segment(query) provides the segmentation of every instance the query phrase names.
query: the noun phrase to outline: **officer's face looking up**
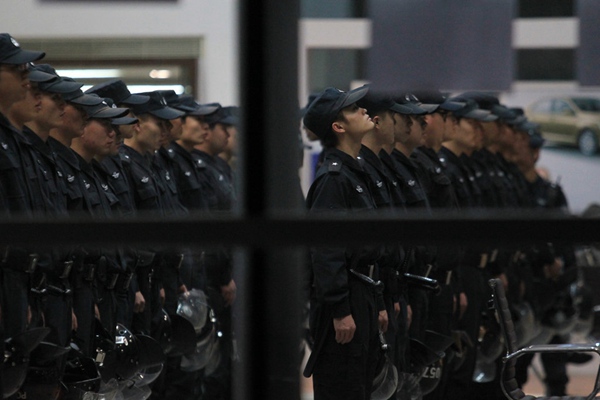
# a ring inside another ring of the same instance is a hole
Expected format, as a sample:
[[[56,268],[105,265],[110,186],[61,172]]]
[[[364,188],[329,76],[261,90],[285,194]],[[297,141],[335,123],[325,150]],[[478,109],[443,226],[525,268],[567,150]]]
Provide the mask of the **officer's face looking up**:
[[[115,142],[115,138],[116,134],[109,119],[89,119],[84,129],[84,132],[81,138],[82,144],[88,152],[92,154],[98,159],[102,159],[111,154],[111,149]]]
[[[334,122],[334,126],[337,123],[344,131],[356,140],[360,141],[364,135],[374,128],[374,124],[367,112],[365,108],[361,108],[357,104],[353,104],[341,110],[341,120]]]
[[[395,142],[406,143],[410,136],[412,121],[409,116],[397,113],[393,113],[394,127],[394,136]]]
[[[9,64],[0,64],[0,102],[8,106],[17,101],[22,100],[25,96],[30,84],[28,77],[28,64],[22,64],[17,65]]]

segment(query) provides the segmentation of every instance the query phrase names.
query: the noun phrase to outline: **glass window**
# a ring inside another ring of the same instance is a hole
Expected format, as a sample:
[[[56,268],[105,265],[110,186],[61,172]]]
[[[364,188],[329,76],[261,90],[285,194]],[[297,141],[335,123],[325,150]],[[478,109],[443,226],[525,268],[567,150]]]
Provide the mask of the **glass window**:
[[[556,114],[560,114],[564,115],[573,114],[573,110],[569,104],[565,101],[561,100],[555,100],[554,102],[553,109],[553,113]]]
[[[301,17],[306,18],[364,18],[366,15],[366,2],[363,0],[301,0]]]
[[[540,113],[547,114],[551,113],[552,103],[550,100],[543,100],[537,103],[535,103],[532,107],[532,111],[535,113]]]
[[[309,89],[311,93],[319,91],[331,86],[344,90],[349,90],[352,81],[361,80],[365,78],[364,69],[365,50],[349,49],[311,49],[308,54],[309,72]]]
[[[600,99],[596,98],[573,98],[572,100],[580,110],[584,111],[595,112],[600,112]]]
[[[575,67],[574,62],[575,56],[574,49],[522,49],[517,51],[517,80],[575,80]]]
[[[574,0],[519,0],[519,17],[524,18],[556,17],[569,17],[574,16]]]

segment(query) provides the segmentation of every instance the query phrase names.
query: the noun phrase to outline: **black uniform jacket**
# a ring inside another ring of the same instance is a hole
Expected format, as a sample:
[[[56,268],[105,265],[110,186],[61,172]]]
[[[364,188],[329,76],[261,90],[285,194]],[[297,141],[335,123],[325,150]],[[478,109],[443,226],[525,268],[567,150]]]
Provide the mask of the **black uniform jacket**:
[[[344,214],[350,217],[359,213],[367,213],[374,212],[376,206],[370,189],[369,178],[357,160],[345,153],[337,149],[327,149],[323,164],[317,173],[316,179],[312,185],[307,196],[307,206],[311,215],[327,212],[338,214]],[[381,247],[377,246],[355,248],[351,249],[343,247],[321,247],[313,249],[311,253],[313,274],[313,297],[318,303],[331,306],[333,318],[340,318],[351,314],[348,283],[349,275],[348,269],[353,268],[363,272],[368,266],[376,263],[380,255]]]

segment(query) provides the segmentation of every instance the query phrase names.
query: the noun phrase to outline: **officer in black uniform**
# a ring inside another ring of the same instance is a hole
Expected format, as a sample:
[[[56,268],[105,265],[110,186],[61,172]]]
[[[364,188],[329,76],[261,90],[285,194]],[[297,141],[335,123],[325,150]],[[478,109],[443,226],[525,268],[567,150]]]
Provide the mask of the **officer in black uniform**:
[[[112,121],[117,135],[115,145],[110,155],[95,163],[95,168],[99,175],[104,177],[110,187],[119,200],[119,214],[125,216],[134,216],[137,212],[125,165],[131,162],[129,156],[119,151],[124,139],[132,139],[135,128],[139,121],[130,109],[131,106],[149,102],[149,96],[131,94],[125,83],[119,79],[112,79],[94,86],[87,90],[86,93],[95,94],[106,99],[110,99],[116,105],[121,108],[126,108],[130,111],[127,116]],[[153,257],[153,252],[149,252],[138,249],[125,248],[122,253],[125,260],[125,270],[119,276],[115,285],[115,292],[118,304],[117,313],[117,321],[132,331],[133,310],[136,305],[136,293],[139,307],[141,295],[137,286],[137,281],[134,277],[137,263],[148,264]]]
[[[515,163],[519,168],[526,180],[531,203],[537,209],[567,214],[569,209],[566,197],[559,184],[542,178],[536,170],[536,166],[544,140],[539,133],[539,125],[525,121],[515,127],[517,135],[517,141],[515,145]],[[548,270],[557,269],[557,264],[563,264],[566,268],[570,267],[569,257],[565,257],[570,250],[569,248],[557,249],[550,244],[543,246],[537,246],[530,258],[534,259],[534,269],[533,273],[538,283],[538,306],[540,310],[541,318],[545,317],[544,312],[554,302],[548,298],[548,290],[555,294],[560,291],[559,287],[556,283],[562,271],[557,273],[549,273]],[[545,374],[546,395],[551,396],[565,396],[568,381],[567,366],[569,355],[563,354],[543,354],[541,359]],[[527,379],[526,363],[521,363],[520,368],[519,383],[523,384]],[[568,338],[560,335],[556,335],[551,338],[550,344],[563,344],[568,342]],[[582,360],[588,360],[584,356]]]
[[[217,247],[204,250],[203,258],[207,281],[206,285],[208,294],[223,333],[223,337],[221,349],[221,363],[215,372],[210,376],[204,377],[203,385],[204,395],[208,398],[222,398],[227,399],[231,397],[231,363],[234,356],[234,344],[231,307],[235,299],[237,289],[233,274],[232,256],[230,248]],[[216,106],[217,110],[203,117],[203,121],[209,125],[202,142],[195,145],[192,154],[197,164],[206,166],[201,170],[207,183],[204,195],[209,212],[218,214],[231,212],[235,205],[236,197],[234,183],[228,170],[223,168],[218,156],[227,146],[229,139],[228,127],[237,121],[233,116],[226,112],[219,103],[209,103],[208,106]]]
[[[374,189],[373,197],[379,212],[391,215],[404,214],[405,210],[403,194],[395,176],[384,164],[379,155],[390,156],[384,148],[390,149],[394,143],[395,124],[394,115],[398,113],[411,113],[410,109],[395,102],[389,97],[369,93],[358,102],[359,106],[365,108],[372,119],[374,126],[364,137],[358,159],[364,161],[362,165],[371,180],[371,185]],[[387,343],[391,350],[387,351],[388,357],[393,364],[398,366],[401,371],[405,371],[404,360],[404,354],[407,322],[406,303],[406,288],[400,285],[405,270],[401,269],[406,261],[403,247],[398,242],[384,245],[383,253],[378,263],[380,268],[380,279],[384,285],[384,300],[389,321],[388,328],[385,337]]]
[[[7,117],[9,110],[15,102],[23,100],[27,93],[29,83],[27,63],[38,60],[44,57],[45,53],[25,50],[21,49],[17,41],[6,33],[1,33],[0,38],[0,147],[0,186],[3,196],[2,201],[6,207],[4,213],[17,216],[31,216],[30,190],[27,186],[27,182],[21,159],[21,155],[17,139],[19,132],[18,128],[12,126]],[[29,283],[29,274],[34,269],[36,262],[35,252],[30,249],[9,247],[4,246],[1,269],[2,322],[4,331],[0,338],[3,349],[4,338],[9,338],[25,330],[27,326],[27,315]]]
[[[492,121],[498,119],[488,111],[480,109],[475,101],[467,100],[464,107],[453,112],[449,117],[451,123],[445,133],[446,137],[439,152],[440,160],[456,191],[458,201],[461,209],[467,210],[482,207],[482,196],[472,171],[465,164],[463,155],[471,155],[476,148],[481,147],[482,137],[482,130],[479,121]],[[489,256],[489,249],[468,247],[460,264],[457,271],[460,276],[460,289],[466,296],[466,307],[458,323],[458,328],[465,331],[473,343],[477,341],[481,324],[481,315],[486,309],[487,292],[485,283],[486,275],[485,269]],[[467,352],[467,357],[459,369],[450,377],[446,393],[447,398],[457,399],[462,398],[472,398],[474,389],[472,378],[475,365],[475,350]]]
[[[306,376],[313,375],[315,399],[369,399],[374,375],[375,356],[378,343],[378,329],[384,330],[387,325],[387,313],[375,281],[377,277],[377,262],[381,251],[379,246],[357,248],[315,248],[311,250],[313,279],[311,294],[311,332],[316,342],[305,372]],[[333,88],[326,89],[310,105],[304,118],[304,125],[320,137],[326,146],[324,162],[307,196],[307,204],[310,214],[315,215],[325,212],[343,213],[354,212],[373,212],[376,207],[372,194],[370,180],[357,159],[364,135],[373,128],[373,123],[364,109],[357,106],[356,102],[366,94],[367,88],[363,87],[347,93]]]
[[[168,107],[163,97],[159,93],[154,93],[149,96],[149,102],[131,105],[131,109],[139,121],[134,127],[133,136],[125,139],[120,151],[130,161],[125,164],[127,177],[136,207],[140,215],[147,214],[162,216],[173,213],[172,204],[167,203],[173,199],[164,195],[168,189],[159,173],[153,165],[154,161],[154,153],[159,150],[170,128],[168,121],[183,115],[178,110]],[[157,309],[160,288],[157,284],[151,285],[153,274],[160,276],[160,267],[163,261],[161,255],[155,256],[148,262],[139,263],[136,267],[137,282],[139,290],[136,294],[135,312],[133,323],[134,331],[149,334],[151,329],[151,321]]]
[[[36,189],[38,199],[43,201],[43,210],[36,210],[46,216],[57,217],[64,217],[68,215],[66,200],[66,188],[64,179],[60,176],[54,155],[47,143],[50,130],[60,126],[64,104],[60,92],[66,87],[55,74],[44,72],[37,67],[32,67],[30,74],[31,89],[26,99],[12,106],[10,114],[19,114],[25,123],[22,131],[26,145],[22,147],[23,154],[29,156],[32,165],[31,186]],[[51,259],[50,265],[37,269],[33,276],[32,292],[31,299],[37,304],[32,309],[32,325],[44,325],[52,328],[51,333],[44,339],[60,346],[67,346],[70,340],[72,323],[71,318],[72,302],[69,278],[73,263],[73,250],[64,245],[45,251]]]
[[[422,103],[439,105],[434,111],[424,115],[426,124],[423,130],[423,138],[422,145],[413,150],[410,157],[421,172],[422,183],[431,207],[433,215],[440,212],[447,213],[457,211],[459,207],[451,180],[446,174],[437,154],[441,148],[451,111],[457,110],[464,107],[464,103],[451,101],[439,91],[422,91],[412,94]],[[463,251],[454,247],[437,246],[436,251],[436,258],[428,277],[436,279],[441,287],[440,293],[431,293],[428,297],[428,317],[425,324],[426,329],[451,337],[456,325],[455,305],[460,303],[460,289],[457,270]],[[425,396],[426,399],[441,399],[445,398],[446,384],[451,372],[451,366],[447,364],[453,357],[449,349],[443,361],[442,375],[436,389]]]

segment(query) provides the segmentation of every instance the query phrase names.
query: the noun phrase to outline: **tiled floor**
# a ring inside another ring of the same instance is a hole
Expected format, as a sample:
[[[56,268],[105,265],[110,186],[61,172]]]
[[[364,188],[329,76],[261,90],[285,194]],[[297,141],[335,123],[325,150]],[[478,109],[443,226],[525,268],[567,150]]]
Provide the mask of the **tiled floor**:
[[[582,396],[589,395],[593,387],[600,364],[600,358],[596,354],[593,360],[588,363],[581,365],[569,364],[568,368],[569,382],[567,389],[567,394],[573,396]],[[529,380],[524,388],[524,393],[531,395],[540,396],[544,395],[544,389],[540,380],[536,375],[532,368],[530,368],[529,375]],[[540,367],[539,361],[534,358],[534,364],[538,371],[543,371]]]
[[[570,364],[568,368],[570,381],[567,390],[568,395],[577,396],[587,395],[591,392],[600,364],[600,357],[595,356],[595,359],[584,365],[576,365]],[[544,390],[543,385],[532,367],[529,372],[529,380],[523,389],[525,393],[529,395],[540,396],[544,395]],[[302,400],[313,400],[312,385],[312,380],[301,377]],[[538,371],[543,371],[540,367],[539,362],[536,357],[534,364]]]

